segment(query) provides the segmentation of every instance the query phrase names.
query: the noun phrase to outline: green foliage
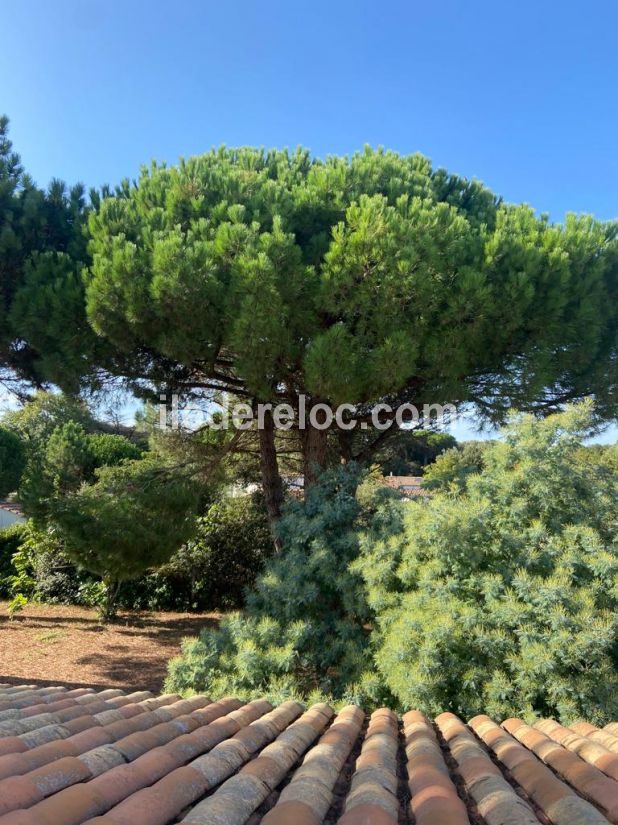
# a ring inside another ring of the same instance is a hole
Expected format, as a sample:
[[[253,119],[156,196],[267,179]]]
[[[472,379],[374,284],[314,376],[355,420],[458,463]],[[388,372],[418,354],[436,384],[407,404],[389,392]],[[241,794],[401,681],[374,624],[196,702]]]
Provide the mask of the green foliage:
[[[39,577],[38,596],[54,599],[57,591],[61,600],[80,599],[78,576],[69,561],[104,580],[109,597],[115,596],[120,581],[137,577],[147,570],[162,565],[191,535],[202,486],[187,473],[176,472],[164,456],[154,452],[143,453],[142,449],[123,436],[100,432],[100,426],[84,405],[58,395],[40,394],[21,410],[7,417],[9,426],[20,434],[26,446],[27,463],[18,494],[26,512],[41,536],[53,535],[58,551],[47,558],[51,568]],[[37,561],[43,563],[45,541],[39,541],[41,556]],[[112,608],[108,598],[107,613]]]
[[[483,456],[488,446],[488,442],[468,441],[461,444],[456,447],[447,450],[437,457],[434,463],[427,467],[423,477],[423,487],[428,490],[437,491],[452,488],[459,490],[465,489],[468,477],[483,470]]]
[[[115,466],[142,456],[142,450],[124,436],[102,433],[88,433],[81,420],[69,419],[52,427],[54,420],[41,422],[25,416],[22,425],[32,425],[27,444],[27,462],[19,492],[19,497],[27,514],[42,524],[48,516],[54,500],[78,490],[81,484],[94,482],[96,469],[106,466]],[[84,415],[83,419],[88,426],[94,423]]]
[[[45,191],[38,188],[25,173],[8,137],[8,119],[0,116],[0,366],[8,368],[14,376],[38,384],[49,381],[74,389],[93,357],[96,341],[85,315],[84,292],[79,270],[87,262],[86,241],[84,230],[86,211],[83,186],[78,185],[68,190],[61,181],[53,180]]]
[[[486,444],[478,472],[465,474],[436,490],[428,501],[401,502],[393,493],[364,483],[356,490],[358,477],[350,467],[326,474],[319,485],[308,491],[306,503],[293,504],[280,523],[285,548],[268,562],[243,613],[224,617],[218,630],[204,629],[199,639],[185,641],[181,656],[170,663],[167,687],[244,695],[305,696],[319,694],[339,700],[353,699],[371,706],[387,701],[403,710],[414,706],[432,715],[448,709],[466,717],[485,711],[497,717],[551,715],[569,722],[580,715],[602,724],[617,714],[618,580],[617,528],[618,474],[602,461],[604,453],[592,452],[588,461],[575,460],[593,423],[593,408],[585,403],[542,421],[529,416],[514,416],[497,441]]]
[[[101,433],[89,434],[87,446],[92,459],[93,470],[103,466],[115,466],[127,461],[141,458],[144,450],[124,436],[116,434]]]
[[[6,598],[11,592],[11,584],[10,577],[14,576],[16,571],[12,561],[13,557],[17,552],[23,540],[24,534],[24,525],[20,524],[15,524],[0,530],[0,598]]]
[[[88,473],[89,455],[87,449],[87,436],[81,425],[71,421],[54,429],[46,441],[32,446],[28,453],[28,460],[19,491],[19,497],[26,514],[40,525],[44,525],[49,514],[50,505],[54,498],[73,489],[77,489]]]
[[[466,717],[482,711],[500,718],[513,714],[554,716],[568,721],[582,716],[600,724],[617,715],[618,567],[616,520],[617,479],[573,460],[592,421],[590,405],[581,405],[541,422],[529,416],[514,418],[503,434],[503,440],[490,445],[483,454],[484,471],[467,476],[462,490],[453,487],[438,491],[429,502],[412,502],[399,509],[403,528],[389,531],[381,538],[370,532],[364,540],[364,553],[354,567],[365,577],[369,602],[376,614],[377,625],[373,640],[376,664],[384,684],[394,693],[402,707],[417,707],[432,715],[448,708]]]
[[[137,577],[149,568],[158,566],[168,561],[174,551],[192,535],[199,492],[192,480],[175,473],[152,456],[140,460],[126,462],[115,467],[103,467],[96,471],[96,480],[52,500],[50,520],[61,536],[67,555],[83,568],[100,576],[109,584]]]
[[[21,604],[23,599],[55,604],[87,604],[81,593],[82,587],[93,578],[78,571],[63,551],[62,544],[55,532],[48,528],[40,529],[31,519],[15,534],[14,549],[9,570],[4,582],[9,593]]]
[[[19,436],[10,430],[0,426],[0,498],[4,498],[10,493],[15,492],[19,485],[25,465],[25,455],[24,446]]]
[[[152,439],[152,451],[146,452],[124,436],[100,432],[101,427],[85,405],[61,395],[38,393],[34,400],[5,418],[26,445],[27,465],[18,493],[32,524],[27,556],[32,584],[27,595],[47,601],[75,602],[100,601],[92,576],[103,578],[108,591],[126,605],[185,609],[240,604],[242,587],[252,582],[273,543],[264,523],[264,514],[257,504],[242,501],[214,506],[197,528],[193,517],[207,496],[203,484],[192,477],[193,468],[178,447],[171,448],[164,434]],[[198,528],[199,538],[192,546],[183,546]],[[118,582],[141,578],[118,591]],[[154,572],[177,552],[167,569]]]
[[[45,478],[49,480],[55,493],[60,494],[76,489],[88,476],[90,472],[91,456],[88,443],[88,436],[83,427],[75,422],[68,422],[52,432],[45,448],[44,468]]]
[[[274,548],[263,502],[255,497],[223,498],[210,505],[205,515],[197,519],[195,535],[175,552],[167,563],[147,571],[137,579],[122,582],[117,595],[117,606],[130,609],[169,610],[208,610],[241,606],[245,589],[252,586]],[[0,531],[0,596],[5,598],[19,593],[29,600],[55,604],[77,604],[101,608],[105,600],[105,586],[97,575],[89,572],[77,563],[77,556],[69,557],[64,546],[63,534],[58,528],[37,526],[32,520],[25,525],[17,525]]]
[[[58,427],[70,422],[80,424],[86,431],[91,432],[97,429],[97,423],[84,401],[64,394],[39,391],[19,409],[9,411],[4,414],[2,420],[3,425],[17,434],[28,447],[38,448],[46,443],[54,430]]]
[[[375,460],[381,467],[385,475],[391,474],[400,476],[424,474],[430,465],[434,462],[446,451],[455,447],[457,443],[455,438],[448,433],[402,429],[392,438],[388,440],[386,446],[376,453]]]
[[[609,445],[597,444],[583,446],[576,452],[575,461],[590,464],[597,470],[618,478],[618,443]]]
[[[21,593],[17,593],[10,601],[7,609],[9,617],[9,620],[12,620],[17,613],[24,609],[28,603],[28,598]]]
[[[225,497],[212,503],[204,515],[197,519],[195,536],[177,550],[167,563],[135,582],[127,582],[120,590],[119,603],[126,606],[152,609],[201,610],[242,606],[245,589],[253,586],[266,561],[273,554],[274,546],[263,501],[249,496],[231,498]]]
[[[354,493],[359,476],[354,469],[325,473],[319,485],[308,491],[305,503],[291,503],[279,526],[285,550],[268,561],[253,593],[249,596],[245,613],[225,616],[218,629],[204,628],[200,638],[184,642],[182,656],[171,662],[167,686],[171,690],[208,690],[219,696],[231,691],[244,696],[265,695],[309,695],[315,692],[340,696],[348,690],[351,695],[370,663],[366,623],[370,616],[364,597],[361,577],[349,572],[349,565],[359,552],[355,528],[362,510]]]
[[[35,582],[33,571],[31,549],[27,544],[28,532],[27,527],[20,535],[20,540],[16,550],[11,559],[11,573],[4,581],[4,585],[8,587],[10,598],[8,609],[9,619],[13,618],[14,614],[22,610],[34,594]]]

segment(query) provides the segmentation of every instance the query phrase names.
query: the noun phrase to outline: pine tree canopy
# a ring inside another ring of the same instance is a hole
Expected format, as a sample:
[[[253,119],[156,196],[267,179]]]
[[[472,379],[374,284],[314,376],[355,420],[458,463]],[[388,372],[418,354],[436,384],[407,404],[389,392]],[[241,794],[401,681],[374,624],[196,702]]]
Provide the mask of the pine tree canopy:
[[[77,185],[69,190],[61,181],[53,180],[46,191],[39,189],[25,173],[8,137],[8,119],[0,116],[0,377],[15,387],[20,379],[39,386],[51,381],[73,389],[78,388],[80,376],[89,371],[93,356],[91,349],[96,340],[88,324],[84,309],[84,291],[80,271],[86,260],[87,240],[83,230],[86,210],[83,186]]]
[[[89,216],[92,262],[87,278],[87,314],[98,332],[134,358],[134,378],[158,381],[162,375],[182,387],[218,387],[261,401],[284,400],[296,405],[298,392],[331,404],[352,403],[360,416],[366,405],[387,397],[423,402],[476,401],[488,415],[499,417],[508,406],[545,409],[594,392],[599,415],[615,412],[618,296],[617,226],[569,214],[564,224],[553,224],[526,205],[507,205],[480,184],[432,168],[427,158],[366,149],[350,158],[332,157],[323,163],[299,148],[297,152],[219,149],[168,168],[155,165],[143,170],[137,184],[106,200]]]
[[[347,419],[369,425],[368,433],[352,436],[334,422],[328,434],[311,427],[297,435],[307,482],[311,484],[336,445],[342,459],[365,462],[395,434],[372,430],[368,412],[376,404],[474,404],[488,420],[501,420],[510,406],[546,414],[570,401],[593,395],[597,418],[610,419],[617,412],[618,290],[618,225],[571,214],[558,225],[526,205],[507,204],[481,184],[432,167],[427,157],[368,149],[349,157],[314,158],[306,150],[217,149],[170,167],[156,164],[143,168],[138,180],[92,196],[87,209],[80,186],[68,192],[59,181],[40,191],[24,173],[8,139],[6,119],[0,123],[0,365],[33,384],[52,382],[71,389],[114,376],[151,398],[169,390],[208,397],[225,392],[250,404],[286,402],[297,412],[303,395],[307,406],[348,404]],[[262,473],[271,518],[280,514],[281,490],[275,439],[270,424],[260,436]]]
[[[137,386],[191,393],[225,391],[248,402],[285,402],[297,411],[302,393],[313,403],[350,404],[349,418],[367,421],[369,407],[377,403],[476,403],[484,416],[499,420],[510,406],[547,413],[567,401],[594,394],[599,417],[614,416],[618,399],[616,372],[618,317],[618,226],[568,214],[564,224],[554,224],[525,205],[507,205],[482,185],[432,168],[426,157],[369,149],[353,156],[317,160],[301,149],[294,152],[244,149],[218,149],[170,168],[154,164],[143,169],[138,181],[104,200],[89,216],[91,266],[86,273],[87,315],[96,331],[123,353],[123,373]],[[276,517],[280,504],[274,446],[265,434],[262,439],[262,461],[269,512]],[[300,433],[307,481],[312,482],[314,465],[324,467],[326,433]],[[344,460],[364,458],[385,440],[383,433],[356,451],[335,423],[330,432],[345,443]]]

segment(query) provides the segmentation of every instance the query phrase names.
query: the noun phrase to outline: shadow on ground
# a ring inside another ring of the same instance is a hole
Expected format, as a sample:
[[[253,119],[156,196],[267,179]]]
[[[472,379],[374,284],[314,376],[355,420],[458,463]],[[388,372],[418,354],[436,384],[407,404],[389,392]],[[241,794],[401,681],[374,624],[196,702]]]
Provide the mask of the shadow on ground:
[[[169,659],[178,654],[183,637],[197,636],[204,627],[217,627],[220,614],[139,613],[122,613],[114,623],[102,624],[93,610],[68,606],[29,605],[11,621],[0,603],[0,683],[48,685],[62,685],[68,687],[119,688],[130,691],[147,689],[157,693],[162,689]]]

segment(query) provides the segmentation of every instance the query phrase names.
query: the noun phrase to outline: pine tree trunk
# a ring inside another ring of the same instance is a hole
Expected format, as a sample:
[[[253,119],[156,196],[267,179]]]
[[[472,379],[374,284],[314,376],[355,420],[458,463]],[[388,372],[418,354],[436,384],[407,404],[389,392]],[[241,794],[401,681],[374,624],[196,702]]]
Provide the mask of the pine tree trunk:
[[[117,610],[116,600],[120,589],[120,582],[116,580],[103,578],[106,590],[105,597],[101,610],[101,617],[102,621],[107,622],[112,620],[115,618]]]
[[[264,414],[264,427],[259,429],[260,449],[260,459],[263,489],[268,516],[276,547],[280,550],[280,542],[276,535],[276,524],[281,515],[281,507],[283,500],[283,488],[279,471],[275,443],[274,423],[271,410],[267,410]]]
[[[326,464],[327,442],[327,430],[321,430],[314,427],[308,422],[305,429],[301,431],[301,438],[303,449],[303,459],[304,481],[305,489],[307,489],[317,482],[320,472],[324,469]]]

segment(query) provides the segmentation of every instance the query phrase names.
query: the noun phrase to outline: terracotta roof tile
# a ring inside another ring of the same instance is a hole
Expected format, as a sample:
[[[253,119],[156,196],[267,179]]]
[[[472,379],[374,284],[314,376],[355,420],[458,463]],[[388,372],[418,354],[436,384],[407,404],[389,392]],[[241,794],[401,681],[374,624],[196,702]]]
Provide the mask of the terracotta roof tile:
[[[607,823],[607,819],[593,806],[576,794],[574,790],[557,776],[522,743],[523,739],[530,740],[530,733],[535,731],[519,720],[508,720],[504,723],[502,731],[490,718],[481,716],[471,720],[470,724],[483,741],[487,743],[497,758],[510,772],[512,776],[532,801],[554,825],[599,825]],[[537,737],[533,739],[536,747]],[[582,761],[575,757],[584,766]]]
[[[212,703],[205,695],[182,699],[174,694],[156,697],[146,692],[99,691],[0,685],[0,825],[257,825],[470,825],[482,818],[484,825],[605,825],[618,822],[618,723],[601,729],[582,721],[568,727],[546,718],[529,725],[518,719],[505,720],[501,726],[485,715],[465,722],[448,713],[432,721],[415,710],[399,718],[385,707],[368,718],[358,707],[348,706],[336,714],[324,703],[307,709],[293,700],[274,707],[263,699],[243,705],[231,696]]]
[[[514,731],[514,736],[528,747],[580,795],[602,810],[610,821],[618,821],[618,782],[608,777],[596,767],[585,762],[576,754],[569,751],[541,732],[526,725],[519,725]]]
[[[434,730],[428,719],[421,713],[413,711],[404,715],[403,719],[408,785],[411,797],[410,807],[417,825],[469,825],[466,806],[459,796],[446,764]]]
[[[614,753],[602,744],[587,737],[579,735],[570,729],[561,725],[554,720],[544,719],[535,723],[534,727],[542,731],[551,739],[577,754],[585,761],[599,769],[614,780],[618,780],[618,754]]]

